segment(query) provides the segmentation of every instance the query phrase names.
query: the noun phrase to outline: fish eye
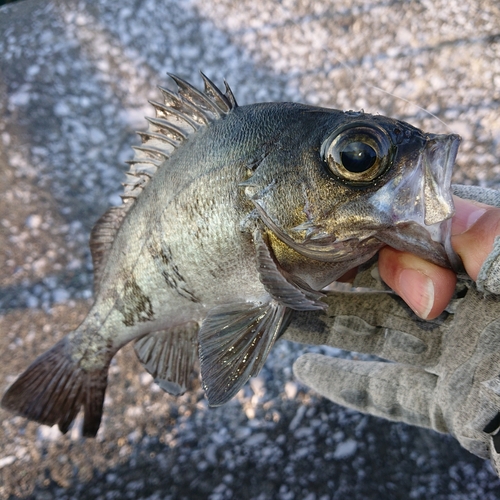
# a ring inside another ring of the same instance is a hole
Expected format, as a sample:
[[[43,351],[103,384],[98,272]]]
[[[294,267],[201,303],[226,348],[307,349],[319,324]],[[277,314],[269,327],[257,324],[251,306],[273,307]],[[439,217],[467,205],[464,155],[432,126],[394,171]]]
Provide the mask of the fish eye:
[[[361,173],[366,171],[372,167],[377,158],[376,152],[370,145],[360,141],[355,141],[346,145],[340,153],[340,157],[342,164],[349,172],[356,173]]]
[[[383,173],[391,163],[391,143],[384,131],[376,127],[356,124],[351,125],[336,131],[323,144],[321,150],[322,157],[326,161],[331,172],[342,180],[355,184],[359,183],[363,184],[372,181]]]

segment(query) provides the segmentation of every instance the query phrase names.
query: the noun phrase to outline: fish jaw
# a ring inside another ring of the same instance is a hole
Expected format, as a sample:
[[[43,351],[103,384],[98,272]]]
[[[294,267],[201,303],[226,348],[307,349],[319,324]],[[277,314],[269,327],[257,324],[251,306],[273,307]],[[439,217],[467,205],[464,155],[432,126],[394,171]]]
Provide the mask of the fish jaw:
[[[444,135],[428,134],[423,148],[412,171],[404,176],[398,176],[370,197],[372,205],[387,220],[391,221],[393,227],[380,231],[374,236],[381,241],[399,250],[411,252],[443,267],[450,267],[457,271],[461,270],[461,262],[451,245],[451,219],[455,213],[451,188],[451,176],[461,137],[454,135]]]

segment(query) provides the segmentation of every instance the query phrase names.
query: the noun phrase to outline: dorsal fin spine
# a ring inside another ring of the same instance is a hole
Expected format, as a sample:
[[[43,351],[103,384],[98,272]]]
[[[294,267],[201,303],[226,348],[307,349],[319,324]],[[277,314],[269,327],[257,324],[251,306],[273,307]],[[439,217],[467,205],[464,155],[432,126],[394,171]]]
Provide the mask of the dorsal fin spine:
[[[175,149],[180,143],[169,137],[162,134],[157,133],[149,131],[144,132],[139,130],[137,133],[141,138],[143,143],[153,140],[169,143]],[[129,164],[132,160],[128,161]]]
[[[156,172],[157,168],[157,162],[154,160],[144,158],[140,160],[136,159],[137,160],[130,160],[125,163],[130,163],[130,170],[126,173],[144,173],[148,174],[151,178]]]
[[[134,149],[137,151],[141,151],[147,154],[153,155],[154,158],[158,158],[162,161],[168,158],[169,158],[169,154],[168,154],[163,150],[159,148],[156,148],[152,146],[134,146],[133,150]]]
[[[130,171],[126,173],[127,176],[131,176],[136,177],[138,178],[142,176],[147,176],[145,177],[151,178],[151,177],[148,173],[140,171],[136,172],[134,172]]]
[[[228,83],[224,79],[224,84],[227,98],[230,104],[230,109],[234,109],[234,108],[238,107],[238,105],[233,93]]]
[[[148,163],[154,165],[156,168],[160,166],[163,162],[163,161],[146,154],[141,148],[140,150],[140,146],[133,146],[133,148],[136,152],[136,155],[140,155],[140,161],[138,157],[138,162],[143,163]],[[141,171],[134,166],[136,168],[132,168],[125,174],[133,174],[139,171]]]
[[[186,133],[180,128],[174,125],[165,119],[159,118],[146,117],[146,120],[155,127],[159,128],[160,130],[164,130],[171,134],[176,135],[178,140],[181,141],[185,140],[187,137]]]
[[[172,115],[188,124],[193,130],[198,130],[201,126],[201,125],[184,114],[174,108],[170,106],[165,105],[152,100],[147,101],[155,108],[157,118],[166,119],[170,115]]]
[[[230,103],[227,98],[215,85],[204,73],[200,71],[200,73],[204,82],[205,88],[205,93],[211,96],[217,104],[219,108],[222,113],[227,113],[231,108]]]
[[[123,185],[126,189],[128,187],[133,190],[134,187],[136,187],[146,181],[145,180],[144,177],[135,175],[132,173],[127,173],[127,177],[130,179],[129,182],[123,183]]]

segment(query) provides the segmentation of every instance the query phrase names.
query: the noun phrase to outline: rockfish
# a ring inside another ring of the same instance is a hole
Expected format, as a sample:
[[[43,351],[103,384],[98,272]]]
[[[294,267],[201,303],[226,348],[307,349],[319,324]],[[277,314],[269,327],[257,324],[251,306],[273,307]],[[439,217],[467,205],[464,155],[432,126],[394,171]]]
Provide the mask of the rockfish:
[[[294,311],[325,309],[322,290],[349,270],[371,259],[383,245],[410,251],[441,266],[451,267],[450,220],[454,212],[450,186],[452,170],[460,139],[455,135],[426,134],[406,123],[382,116],[283,102],[238,106],[227,83],[223,93],[205,75],[203,93],[174,75],[177,91],[160,88],[164,102],[151,102],[156,111],[130,163],[121,206],[110,208],[95,225],[90,240],[95,276],[95,302],[82,324],[33,362],[5,393],[1,406],[30,419],[67,431],[82,406],[84,412],[83,435],[95,436],[100,424],[109,363],[118,350],[133,340],[138,358],[160,387],[173,395],[184,393],[194,364],[199,359],[203,386],[210,406],[224,405],[262,367],[274,343],[285,330]]]

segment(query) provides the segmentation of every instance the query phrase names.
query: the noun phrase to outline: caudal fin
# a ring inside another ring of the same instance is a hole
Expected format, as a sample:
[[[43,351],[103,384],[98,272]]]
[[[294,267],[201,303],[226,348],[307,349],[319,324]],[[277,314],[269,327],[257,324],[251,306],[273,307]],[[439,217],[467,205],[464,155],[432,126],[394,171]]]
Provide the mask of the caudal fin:
[[[82,406],[84,410],[83,435],[87,437],[94,437],[97,433],[101,422],[103,402],[107,383],[108,366],[98,370],[90,371],[84,371],[71,357],[68,339],[62,339],[51,349],[36,359],[5,393],[1,402],[1,407],[34,421],[51,426],[57,423],[62,433],[67,432]]]

